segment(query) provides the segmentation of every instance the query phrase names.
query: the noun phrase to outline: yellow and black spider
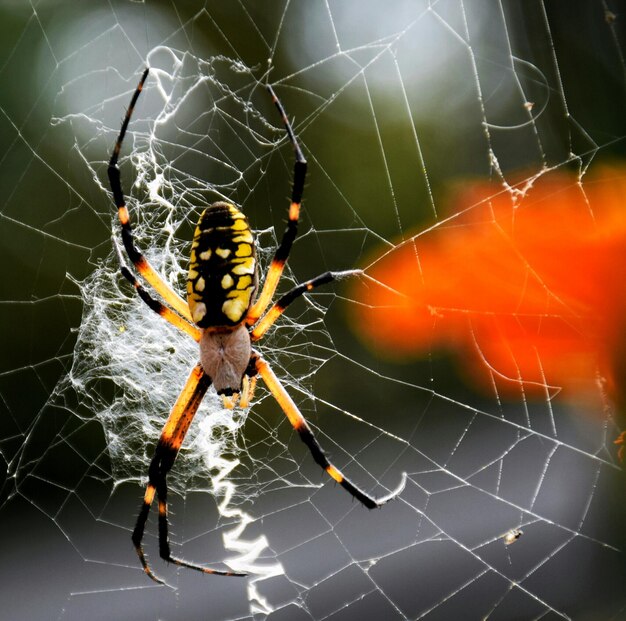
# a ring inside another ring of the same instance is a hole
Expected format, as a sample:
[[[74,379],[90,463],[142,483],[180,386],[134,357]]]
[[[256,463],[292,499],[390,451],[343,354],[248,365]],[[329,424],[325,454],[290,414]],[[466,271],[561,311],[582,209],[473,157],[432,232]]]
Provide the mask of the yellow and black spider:
[[[118,160],[124,137],[135,105],[149,72],[146,68],[132,97],[108,166],[108,175],[122,230],[123,243],[129,258],[142,278],[153,288],[169,307],[153,298],[124,265],[121,273],[133,285],[141,299],[155,312],[199,343],[200,361],[192,370],[162,430],[148,473],[149,480],[132,535],[132,540],[144,570],[153,580],[163,583],[152,571],[143,552],[142,541],[148,514],[156,494],[158,501],[159,554],[164,560],[209,574],[243,576],[243,573],[216,570],[187,562],[171,556],[168,535],[166,477],[176,458],[190,424],[207,390],[213,384],[218,394],[234,400],[240,395],[243,408],[249,403],[257,376],[261,377],[318,464],[338,483],[369,509],[381,506],[400,491],[401,487],[389,496],[377,499],[358,488],[330,463],[308,424],[268,364],[252,346],[252,342],[259,340],[290,304],[301,295],[340,276],[341,272],[328,272],[297,286],[283,296],[268,310],[296,235],[307,164],[283,107],[271,87],[267,88],[279,112],[295,154],[294,178],[287,227],[273,258],[260,293],[256,299],[258,280],[255,239],[245,216],[235,205],[222,201],[213,203],[202,212],[193,237],[187,284],[187,301],[180,297],[155,271],[135,245],[121,182]]]

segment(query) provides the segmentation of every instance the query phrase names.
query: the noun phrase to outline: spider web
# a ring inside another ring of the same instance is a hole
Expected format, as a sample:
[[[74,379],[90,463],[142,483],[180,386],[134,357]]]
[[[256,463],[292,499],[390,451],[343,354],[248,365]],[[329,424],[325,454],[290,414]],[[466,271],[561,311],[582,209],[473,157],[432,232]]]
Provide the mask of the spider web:
[[[406,1],[387,7],[375,2],[244,3],[173,2],[3,3],[0,120],[5,150],[2,160],[3,367],[0,373],[0,461],[5,480],[0,501],[6,618],[17,619],[356,619],[626,619],[624,543],[624,478],[613,441],[619,435],[621,410],[599,381],[583,400],[546,381],[543,396],[504,390],[495,367],[490,388],[468,385],[466,372],[434,344],[419,361],[391,362],[353,329],[358,287],[373,286],[377,257],[448,227],[463,227],[464,206],[449,199],[451,185],[474,177],[495,181],[491,198],[529,188],[552,171],[567,171],[586,197],[592,192],[586,175],[598,162],[623,157],[625,76],[623,17],[612,3]],[[311,165],[300,229],[280,291],[327,270],[365,269],[364,275],[319,290],[293,305],[259,346],[338,466],[363,488],[381,497],[408,477],[399,499],[369,513],[322,474],[260,381],[251,409],[229,411],[209,392],[169,477],[173,552],[191,561],[248,570],[249,579],[211,577],[167,566],[158,559],[155,518],[148,522],[145,545],[154,568],[170,587],[157,587],[142,573],[130,542],[149,462],[162,425],[197,355],[195,345],[149,311],[120,276],[119,228],[106,181],[106,165],[126,107],[146,63],[152,70],[133,117],[121,157],[122,178],[138,243],[155,267],[182,292],[192,231],[203,204],[224,198],[239,204],[257,232],[261,265],[266,269],[286,220],[293,156],[263,84],[275,84]]]

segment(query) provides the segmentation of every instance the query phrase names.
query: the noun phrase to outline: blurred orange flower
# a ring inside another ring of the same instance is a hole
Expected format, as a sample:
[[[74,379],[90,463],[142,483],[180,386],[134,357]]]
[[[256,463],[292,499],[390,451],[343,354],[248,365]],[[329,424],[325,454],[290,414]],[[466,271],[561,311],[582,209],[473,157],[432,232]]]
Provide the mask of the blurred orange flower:
[[[376,353],[392,359],[415,358],[443,347],[454,351],[474,384],[493,392],[494,381],[500,392],[545,397],[563,389],[581,395],[599,395],[598,379],[615,399],[617,378],[625,377],[626,291],[626,166],[602,166],[580,177],[551,170],[513,189],[480,181],[465,186],[453,202],[455,214],[370,262],[366,272],[373,280],[362,278],[353,291],[355,330]]]

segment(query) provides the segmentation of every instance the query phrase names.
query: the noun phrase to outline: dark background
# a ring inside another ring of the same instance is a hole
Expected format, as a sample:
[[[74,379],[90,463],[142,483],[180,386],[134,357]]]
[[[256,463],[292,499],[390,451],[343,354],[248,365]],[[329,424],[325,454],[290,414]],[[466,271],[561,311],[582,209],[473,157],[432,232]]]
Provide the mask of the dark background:
[[[491,149],[505,174],[572,162],[573,167],[624,157],[626,74],[623,4],[615,2],[401,2],[384,9],[380,2],[342,2],[4,2],[0,3],[0,138],[2,334],[0,365],[0,465],[4,481],[0,506],[2,619],[252,619],[244,580],[190,575],[154,564],[176,589],[152,586],[139,569],[128,539],[141,493],[137,472],[129,471],[127,483],[116,479],[102,426],[88,404],[106,403],[108,385],[97,386],[93,403],[63,382],[72,364],[83,311],[80,283],[111,256],[112,204],[103,188],[107,155],[148,52],[161,44],[203,59],[224,55],[253,69],[242,78],[221,62],[216,70],[273,123],[277,123],[263,89],[267,68],[296,127],[311,165],[300,239],[289,262],[297,281],[326,270],[361,266],[371,254],[440,221],[449,185],[459,179],[492,177]],[[247,532],[268,538],[267,563],[280,560],[287,575],[256,584],[275,610],[270,619],[625,619],[624,478],[611,456],[613,432],[566,401],[503,403],[462,383],[451,360],[436,351],[426,360],[404,365],[388,363],[365,348],[350,330],[348,292],[342,284],[315,299],[326,309],[325,331],[300,334],[326,362],[305,385],[319,401],[300,397],[304,410],[322,430],[339,466],[356,456],[361,467],[347,470],[365,486],[393,488],[405,470],[410,478],[400,500],[369,514],[321,477],[268,398],[254,408],[239,443],[253,454],[234,477],[253,480],[245,510],[256,519]],[[211,146],[245,175],[234,184],[226,169],[204,158],[181,161],[177,168],[206,178],[243,207],[256,229],[283,226],[291,165],[289,149],[242,140],[217,127]],[[191,559],[216,563],[226,558],[214,502],[201,481],[203,472],[191,471],[198,492],[173,497],[174,540]],[[284,454],[320,490],[275,485]],[[148,89],[136,122],[155,117],[159,97]],[[550,410],[560,429],[555,442],[537,433]],[[525,531],[519,542],[506,548],[498,536],[518,525]],[[532,125],[522,111],[520,86],[539,114]],[[301,373],[294,357],[277,358],[282,373]],[[526,429],[504,424],[519,419],[524,411],[534,423]],[[182,132],[172,132],[170,139],[189,146]],[[295,316],[305,322],[305,307],[295,307]],[[245,123],[239,106],[232,107],[233,117]],[[368,422],[357,423],[344,410]]]

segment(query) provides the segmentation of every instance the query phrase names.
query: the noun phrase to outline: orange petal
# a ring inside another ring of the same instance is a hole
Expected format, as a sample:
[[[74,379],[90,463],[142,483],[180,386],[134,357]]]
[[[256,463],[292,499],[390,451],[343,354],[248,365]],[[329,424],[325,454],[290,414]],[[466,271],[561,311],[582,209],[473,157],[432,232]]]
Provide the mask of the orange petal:
[[[354,319],[357,332],[379,355],[394,359],[422,356],[439,348],[453,349],[478,383],[491,387],[493,375],[499,379],[502,390],[540,394],[559,388],[593,391],[600,373],[612,386],[619,367],[624,364],[619,348],[625,327],[626,303],[626,168],[603,166],[581,178],[555,171],[538,176],[523,192],[512,192],[484,182],[466,185],[453,202],[456,215],[396,246],[393,250],[372,261],[366,273],[377,282],[361,281],[352,294],[356,301]]]

